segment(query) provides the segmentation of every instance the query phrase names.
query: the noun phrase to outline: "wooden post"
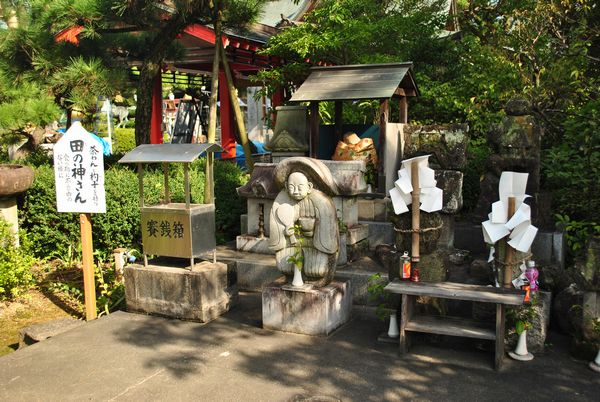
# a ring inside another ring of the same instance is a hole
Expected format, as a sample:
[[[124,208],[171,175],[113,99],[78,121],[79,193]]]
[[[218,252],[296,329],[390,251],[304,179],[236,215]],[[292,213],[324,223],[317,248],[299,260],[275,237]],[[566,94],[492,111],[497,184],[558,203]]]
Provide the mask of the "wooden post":
[[[407,97],[405,96],[400,96],[399,99],[399,123],[401,123],[406,124],[408,120],[408,106]]]
[[[191,197],[189,173],[189,167],[190,163],[184,163],[184,179],[185,197],[186,209],[189,210],[190,208],[191,201]]]
[[[89,321],[97,318],[96,311],[96,303],[95,280],[93,258],[93,247],[92,238],[91,215],[88,213],[82,213],[80,216],[80,225],[82,252],[83,271],[84,291],[85,302],[86,320]]]
[[[379,150],[378,173],[378,191],[382,193],[386,193],[385,163],[386,163],[385,157],[386,149],[386,145],[387,123],[389,120],[389,99],[380,99],[380,113],[379,136]]]
[[[169,167],[168,163],[164,163],[162,164],[163,168],[164,189],[164,200],[165,204],[169,204],[171,202],[169,184],[169,177],[168,179],[169,173]]]
[[[343,102],[340,100],[335,101],[334,118],[334,131],[336,143],[337,145],[337,141],[341,141],[343,133],[342,130],[342,124],[343,120],[342,116],[343,112]]]
[[[500,370],[502,366],[504,355],[504,347],[505,325],[505,306],[499,302],[496,306],[496,321],[495,344],[495,353],[494,366],[496,370]]]
[[[143,164],[138,162],[137,166],[138,178],[138,182],[140,198],[139,203],[140,209],[144,207],[144,186],[143,182],[144,174]]]
[[[212,69],[211,90],[209,101],[209,115],[207,139],[207,143],[216,143],[217,104],[219,87],[219,66],[220,62],[219,57],[220,52],[218,46],[215,46],[214,56]],[[204,203],[209,204],[214,203],[214,153],[208,151],[206,158],[204,197]],[[217,16],[215,24],[215,44],[221,41],[221,25],[220,18]]]
[[[512,286],[513,263],[514,253],[514,249],[508,244],[508,240],[506,238],[503,240],[505,243],[505,259],[504,263],[503,286],[505,288],[511,288]],[[515,212],[516,202],[515,197],[508,197],[508,211],[507,218],[509,221]]]
[[[412,203],[411,207],[412,219],[412,236],[411,259],[411,278],[416,269],[417,271],[420,260],[420,251],[419,247],[420,237],[420,195],[418,162],[414,161],[411,164],[411,183],[413,188],[412,195]]]
[[[310,152],[309,156],[314,158],[318,158],[319,134],[320,117],[319,114],[319,102],[314,101],[310,103]]]

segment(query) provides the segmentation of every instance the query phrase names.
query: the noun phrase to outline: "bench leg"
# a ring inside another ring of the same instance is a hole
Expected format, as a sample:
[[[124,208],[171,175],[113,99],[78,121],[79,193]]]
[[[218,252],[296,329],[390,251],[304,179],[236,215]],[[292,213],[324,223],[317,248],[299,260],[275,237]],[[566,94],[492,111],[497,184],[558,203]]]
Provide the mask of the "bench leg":
[[[496,304],[496,329],[495,352],[495,362],[494,367],[497,371],[501,369],[504,357],[504,345],[505,323],[505,306],[501,304]]]
[[[399,354],[405,354],[408,350],[408,342],[407,335],[405,329],[406,325],[410,319],[412,315],[413,301],[413,296],[403,294],[402,296],[401,317],[399,331]]]

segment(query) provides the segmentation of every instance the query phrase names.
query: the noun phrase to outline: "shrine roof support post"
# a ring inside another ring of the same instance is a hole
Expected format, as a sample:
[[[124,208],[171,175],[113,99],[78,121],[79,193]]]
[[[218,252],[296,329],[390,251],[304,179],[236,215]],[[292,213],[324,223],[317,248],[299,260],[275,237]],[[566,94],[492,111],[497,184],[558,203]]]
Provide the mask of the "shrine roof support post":
[[[319,101],[314,101],[310,103],[309,111],[310,109],[310,121],[309,125],[310,129],[310,152],[309,156],[313,158],[318,158],[319,138],[320,115],[319,114]]]

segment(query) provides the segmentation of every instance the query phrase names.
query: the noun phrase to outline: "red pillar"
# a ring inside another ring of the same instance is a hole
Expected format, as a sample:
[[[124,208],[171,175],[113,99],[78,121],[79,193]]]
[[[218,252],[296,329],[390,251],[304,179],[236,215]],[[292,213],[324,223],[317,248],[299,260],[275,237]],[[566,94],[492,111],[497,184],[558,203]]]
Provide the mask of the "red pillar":
[[[236,144],[234,132],[234,118],[227,85],[227,81],[224,71],[219,71],[219,89],[220,111],[221,133],[221,146],[224,150],[222,154],[222,159],[236,158]]]
[[[152,109],[151,121],[150,140],[151,144],[160,144],[163,142],[162,123],[162,76],[160,70],[153,84]]]
[[[271,99],[272,103],[271,121],[272,123],[271,124],[274,129],[275,126],[277,113],[276,112],[276,107],[281,106],[283,105],[284,101],[284,92],[282,88],[276,90],[273,94]]]

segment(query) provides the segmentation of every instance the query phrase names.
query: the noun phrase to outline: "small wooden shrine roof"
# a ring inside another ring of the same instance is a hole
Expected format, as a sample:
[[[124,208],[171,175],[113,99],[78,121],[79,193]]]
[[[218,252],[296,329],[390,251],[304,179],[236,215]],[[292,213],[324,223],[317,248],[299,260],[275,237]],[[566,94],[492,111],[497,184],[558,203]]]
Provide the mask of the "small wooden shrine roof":
[[[298,102],[373,99],[387,99],[395,95],[400,96],[418,96],[418,90],[412,74],[412,62],[396,63],[361,65],[349,65],[311,68],[311,72],[309,76],[293,95],[290,100]]]

